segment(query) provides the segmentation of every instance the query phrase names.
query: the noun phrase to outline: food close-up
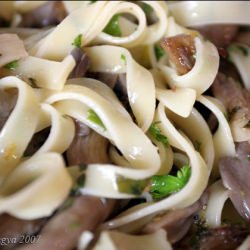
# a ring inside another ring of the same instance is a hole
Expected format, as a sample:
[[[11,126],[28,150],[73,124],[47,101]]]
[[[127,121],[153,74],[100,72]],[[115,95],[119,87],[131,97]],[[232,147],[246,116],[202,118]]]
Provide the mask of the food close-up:
[[[250,250],[250,1],[0,1],[0,250],[234,250]]]

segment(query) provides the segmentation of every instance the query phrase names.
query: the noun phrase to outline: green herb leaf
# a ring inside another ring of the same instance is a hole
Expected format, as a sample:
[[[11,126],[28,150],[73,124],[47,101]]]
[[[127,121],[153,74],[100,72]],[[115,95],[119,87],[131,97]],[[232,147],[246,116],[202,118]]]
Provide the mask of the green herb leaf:
[[[162,56],[163,57],[165,54],[163,47],[162,49],[160,45],[156,44],[154,47],[154,51],[157,59],[158,62]]]
[[[166,146],[168,146],[169,145],[168,138],[164,135],[161,133],[161,129],[156,125],[160,122],[155,122],[152,124],[151,125],[149,129],[149,132],[156,140],[161,142]]]
[[[126,57],[124,54],[121,54],[121,60],[123,60],[125,65],[127,64]]]
[[[185,165],[177,172],[177,176],[167,175],[156,175],[151,178],[151,183],[150,192],[154,200],[155,199],[160,199],[165,197],[180,190],[185,186],[189,179],[191,175],[191,170],[190,166]]]
[[[103,31],[104,32],[110,35],[117,37],[121,37],[122,33],[121,32],[121,28],[120,30],[118,19],[119,19],[119,15],[114,15],[106,26]]]
[[[89,4],[92,4],[98,1],[96,0],[92,0],[92,2],[91,0]]]
[[[103,123],[99,117],[95,112],[94,110],[90,109],[89,109],[87,113],[88,114],[87,119],[92,122],[96,124],[106,130],[106,129]]]
[[[148,183],[148,180],[134,180],[120,176],[118,177],[117,178],[117,183],[119,192],[123,193],[127,193],[136,195],[140,195],[141,194]]]
[[[153,11],[153,8],[148,4],[143,2],[139,4],[141,5],[140,6],[146,15],[150,15]]]
[[[72,45],[78,48],[81,48],[81,46],[82,34],[79,34],[74,40],[72,43]]]
[[[82,224],[78,221],[74,221],[69,224],[69,229],[71,229],[71,230],[79,228],[81,225]]]
[[[76,196],[80,194],[80,189],[84,187],[85,179],[85,174],[81,174],[77,179],[75,183],[70,192],[70,196]]]
[[[15,70],[18,66],[18,61],[16,60],[14,61],[13,61],[5,65],[4,67],[10,70]]]

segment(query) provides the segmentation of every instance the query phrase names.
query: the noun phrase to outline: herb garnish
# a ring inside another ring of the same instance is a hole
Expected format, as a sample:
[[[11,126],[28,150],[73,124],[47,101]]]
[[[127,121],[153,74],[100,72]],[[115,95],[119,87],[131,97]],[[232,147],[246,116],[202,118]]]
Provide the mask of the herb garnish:
[[[87,113],[88,114],[87,119],[92,122],[96,124],[104,129],[106,129],[102,121],[99,117],[95,112],[93,109],[89,109]]]
[[[16,60],[13,61],[5,65],[4,68],[6,68],[10,70],[15,70],[18,66],[18,61]]]
[[[135,180],[127,178],[120,176],[118,177],[117,178],[117,184],[119,192],[123,193],[127,193],[136,195],[140,195],[142,193],[148,182],[148,180]]]
[[[165,54],[165,52],[163,48],[161,48],[161,46],[157,44],[154,46],[154,51],[157,61],[159,61],[161,57],[163,57]]]
[[[121,54],[121,60],[123,60],[125,65],[127,64],[126,56],[123,54]]]
[[[156,125],[160,123],[160,121],[152,123],[149,129],[149,133],[158,141],[162,142],[165,146],[168,146],[169,145],[168,138],[164,135],[161,133],[161,129]]]
[[[148,4],[143,2],[140,4],[140,6],[146,15],[148,15],[152,13],[153,12],[153,8]]]
[[[74,40],[72,43],[72,45],[78,48],[81,48],[82,34],[79,34]]]
[[[169,175],[156,175],[151,178],[151,183],[150,192],[154,200],[155,199],[161,199],[173,193],[177,192],[183,188],[187,183],[191,175],[191,170],[190,166],[186,165],[184,165],[181,169],[177,171],[177,176]]]
[[[110,35],[117,37],[121,37],[122,33],[121,32],[121,28],[120,30],[118,19],[119,19],[119,15],[114,15],[106,26],[103,31],[104,32]]]

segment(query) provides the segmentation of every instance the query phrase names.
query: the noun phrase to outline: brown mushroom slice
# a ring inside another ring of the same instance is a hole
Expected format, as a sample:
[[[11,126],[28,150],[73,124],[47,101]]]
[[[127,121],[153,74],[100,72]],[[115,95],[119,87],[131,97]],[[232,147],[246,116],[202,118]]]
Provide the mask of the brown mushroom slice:
[[[80,48],[76,48],[72,50],[71,54],[75,60],[76,61],[76,65],[71,73],[69,77],[69,79],[71,78],[75,78],[84,77],[86,73],[90,66],[90,60],[86,53]]]
[[[207,193],[203,193],[205,194],[196,202],[192,205],[184,208],[171,211],[165,214],[165,215],[161,217],[157,217],[145,226],[142,230],[143,233],[151,233],[155,232],[161,228],[162,228],[167,231],[167,233],[168,239],[170,243],[174,243],[178,241],[183,238],[188,231],[193,221],[193,217],[195,213],[202,209],[205,204],[207,200]]]
[[[232,202],[239,213],[245,220],[250,222],[250,163],[249,159],[250,151],[250,146],[246,144],[241,146],[237,150],[239,157],[226,157],[221,159],[219,166],[220,172],[224,186],[229,190],[229,196]]]
[[[178,74],[181,75],[188,73],[193,67],[195,63],[195,57],[194,57],[196,50],[195,48],[194,37],[190,35],[181,34],[176,36],[164,38],[161,43],[161,45],[167,54],[171,63],[174,65]]]
[[[18,244],[22,240],[22,236],[27,235],[34,235],[38,233],[42,227],[46,222],[46,218],[42,219],[30,220],[22,220],[14,217],[7,214],[4,214],[0,215],[0,222],[1,220],[0,227],[0,237],[2,238],[15,239],[15,241],[3,247],[4,250],[11,249]]]
[[[242,88],[240,84],[235,82],[233,78],[227,78],[223,73],[218,73],[218,74],[212,86],[213,95],[217,98],[223,103],[227,110],[229,115],[230,123],[230,127],[235,141],[245,141],[250,139],[250,92],[243,88]]]
[[[209,25],[197,27],[195,27],[195,30],[199,31],[204,37],[212,42],[215,46],[220,47],[225,47],[229,45],[233,40],[236,36],[238,32],[238,28],[240,28],[236,25],[226,25],[220,24],[222,25]]]
[[[191,250],[195,249],[200,250],[234,250],[242,243],[249,233],[249,230],[245,227],[237,225],[227,225],[217,228],[207,228],[199,229],[194,232],[186,237],[175,245],[174,248],[176,250]]]
[[[76,120],[75,119],[75,123],[76,129],[75,136],[71,144],[66,153],[67,158],[69,165],[81,164],[98,163],[109,163],[110,161],[108,156],[107,149],[109,144],[108,140],[95,132],[84,124]]]
[[[59,24],[67,15],[66,11],[64,7],[63,2],[59,1],[48,1],[48,2],[27,13],[23,14],[22,19],[22,20],[19,26],[22,27],[43,28],[41,27],[53,26]]]
[[[39,241],[35,244],[31,244],[18,248],[20,250],[42,250],[46,249],[67,250],[71,250],[76,248],[78,241],[78,239],[83,231],[87,230],[89,231],[93,231],[106,219],[113,209],[115,202],[112,200],[103,201],[103,200],[97,197],[88,196],[84,195],[84,196],[73,197],[73,204],[69,207],[59,212],[52,218],[48,222],[44,227],[40,233]]]

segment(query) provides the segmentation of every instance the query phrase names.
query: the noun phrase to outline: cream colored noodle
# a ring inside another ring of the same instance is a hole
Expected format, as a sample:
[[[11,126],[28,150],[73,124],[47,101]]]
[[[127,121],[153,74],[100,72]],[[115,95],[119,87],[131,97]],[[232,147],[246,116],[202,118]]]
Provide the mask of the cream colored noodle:
[[[140,129],[132,122],[131,118],[129,118],[114,107],[111,102],[101,96],[89,88],[81,86],[67,84],[63,91],[50,96],[45,102],[52,104],[56,102],[56,108],[60,110],[64,110],[66,114],[75,118],[86,124],[105,136],[115,145],[129,162],[131,167],[129,168],[123,168],[111,165],[91,164],[86,172],[86,183],[83,192],[107,197],[127,197],[127,195],[119,193],[116,181],[117,174],[132,179],[143,179],[148,177],[157,172],[160,166],[160,159],[156,148]],[[93,109],[101,119],[106,129],[101,128],[87,120],[87,113],[89,109]]]
[[[173,125],[168,119],[165,113],[164,106],[160,103],[156,111],[156,120],[161,122],[159,125],[162,131],[168,138],[171,146],[173,146],[183,151],[188,155],[191,167],[192,167],[192,174],[189,181],[185,187],[180,191],[174,194],[169,197],[153,203],[149,203],[149,205],[142,208],[139,207],[138,209],[128,214],[119,217],[110,221],[105,224],[108,228],[115,228],[128,223],[132,221],[140,219],[146,216],[156,214],[160,212],[165,211],[169,209],[174,209],[184,207],[194,203],[201,195],[207,185],[209,174],[209,170],[206,164],[200,155],[200,154],[195,151],[193,147],[176,129]]]
[[[19,61],[18,66],[15,71],[16,74],[19,74],[27,78],[31,78],[35,85],[42,88],[56,90],[61,90],[63,87],[70,73],[75,65],[75,61],[71,55],[67,55],[62,62],[58,62],[39,58],[31,56],[29,56]]]
[[[67,171],[61,155],[54,153],[47,153],[43,154],[40,154],[22,162],[7,178],[2,184],[0,194],[0,213],[6,212],[20,219],[30,219],[28,220],[50,216],[59,205],[64,201],[67,196],[72,184],[72,180]]]
[[[250,73],[249,75],[250,69],[250,47],[244,45],[238,44],[236,44],[228,50],[230,60],[232,61],[239,71],[242,78],[243,82],[245,88],[250,91]],[[246,51],[245,53],[238,47],[236,46],[242,46]]]
[[[177,22],[184,26],[196,26],[214,24],[235,24],[248,25],[250,24],[249,15],[250,1],[216,1],[211,4],[211,1],[181,1],[176,3],[170,3],[169,6],[170,10]]]
[[[229,197],[228,194],[228,190],[225,188],[220,180],[212,184],[209,188],[209,196],[205,213],[205,218],[206,222],[209,227],[217,227],[221,226],[222,222],[221,220],[222,218],[222,213],[224,205],[226,201]]]
[[[26,148],[36,129],[39,117],[40,108],[34,92],[30,86],[21,80],[15,77],[9,77],[0,79],[0,89],[6,89],[17,88],[18,92],[18,97],[17,102],[14,109],[6,122],[0,133],[1,140],[0,141],[0,172],[1,182],[18,164]],[[16,127],[18,123],[18,130]]]
[[[103,231],[97,243],[93,249],[94,250],[107,250],[105,249],[114,250],[118,250],[128,248],[132,250],[141,250],[145,249],[145,244],[147,247],[147,249],[162,250],[172,250],[172,248],[169,242],[167,241],[166,236],[166,232],[162,229],[152,234],[144,235],[140,235],[134,236],[123,233],[116,231]]]
[[[87,49],[86,48],[86,52],[90,58],[93,63],[90,71],[117,73],[126,73],[127,83],[127,90],[129,102],[132,110],[140,127],[145,131],[148,129],[152,121],[154,115],[155,105],[155,88],[153,78],[149,71],[144,68],[135,61],[134,60],[128,50],[120,47],[110,46],[95,46]]]
[[[225,116],[225,109],[221,103],[216,99],[212,97],[206,96],[202,96],[202,95],[196,99],[200,102],[213,112],[217,119],[219,124],[218,128],[213,136],[214,148],[215,156],[213,172],[214,177],[218,176],[218,165],[219,159],[223,157],[224,156],[234,156],[235,154],[235,143],[234,145],[232,134],[227,120]]]

